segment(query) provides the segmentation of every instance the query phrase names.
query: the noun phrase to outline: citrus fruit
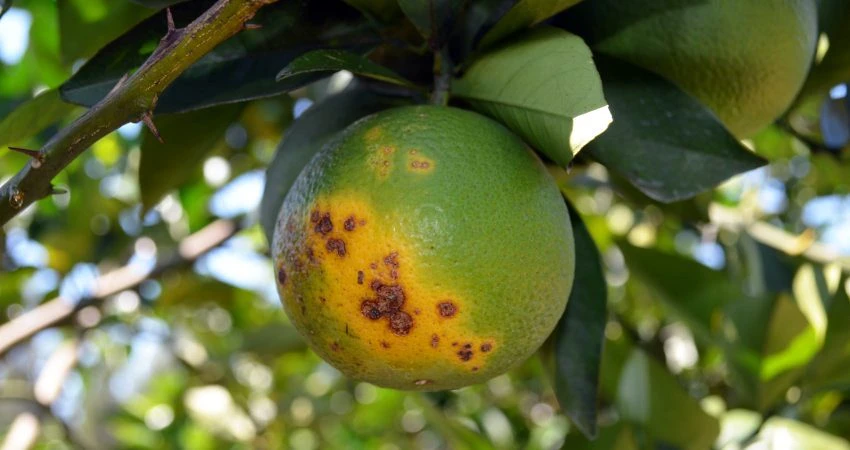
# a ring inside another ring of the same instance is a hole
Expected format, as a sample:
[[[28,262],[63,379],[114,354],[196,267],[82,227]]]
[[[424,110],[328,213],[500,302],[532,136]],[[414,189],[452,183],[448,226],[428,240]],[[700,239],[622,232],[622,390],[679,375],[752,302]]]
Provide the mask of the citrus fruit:
[[[302,171],[283,203],[275,230],[273,251],[278,277],[278,287],[288,316],[314,351],[349,377],[391,388],[429,390],[452,389],[487,380],[522,362],[542,344],[563,313],[572,283],[574,264],[572,232],[565,203],[543,164],[520,139],[492,120],[465,110],[434,106],[410,106],[383,111],[355,122],[330,141]]]
[[[817,9],[815,0],[595,0],[583,2],[568,12],[568,19],[596,51],[618,57],[664,76],[707,105],[737,137],[747,137],[772,122],[787,109],[804,82],[816,47],[817,33]]]

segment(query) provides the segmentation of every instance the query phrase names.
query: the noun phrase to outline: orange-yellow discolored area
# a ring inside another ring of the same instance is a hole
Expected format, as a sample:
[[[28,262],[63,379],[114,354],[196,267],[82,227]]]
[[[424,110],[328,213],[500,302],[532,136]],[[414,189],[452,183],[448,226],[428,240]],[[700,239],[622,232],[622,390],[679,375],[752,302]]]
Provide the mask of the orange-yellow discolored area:
[[[467,318],[471,307],[464,293],[429,279],[420,271],[415,249],[393,231],[392,224],[375,214],[369,204],[354,194],[339,194],[316,200],[305,217],[295,218],[290,226],[303,232],[302,244],[285,261],[282,268],[284,297],[297,322],[308,323],[323,331],[317,350],[336,365],[349,366],[367,380],[385,369],[395,374],[410,373],[410,378],[399,382],[418,386],[439,385],[448,381],[437,378],[456,379],[455,373],[486,373],[488,359],[500,344],[498,336],[480,336],[469,330]],[[309,286],[297,295],[295,286]]]

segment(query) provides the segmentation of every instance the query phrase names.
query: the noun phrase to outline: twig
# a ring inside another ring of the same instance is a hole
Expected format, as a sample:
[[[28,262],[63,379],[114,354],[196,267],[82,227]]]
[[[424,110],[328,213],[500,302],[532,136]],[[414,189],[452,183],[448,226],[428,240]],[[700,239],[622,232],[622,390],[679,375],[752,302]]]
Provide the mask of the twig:
[[[434,70],[434,89],[431,98],[431,103],[436,105],[447,106],[449,99],[449,93],[451,85],[451,79],[453,67],[447,47],[444,46],[439,52],[435,53]]]
[[[56,175],[85,150],[101,138],[130,121],[143,121],[152,127],[151,113],[155,107],[159,96],[181,73],[223,41],[243,30],[244,25],[263,6],[278,0],[219,0],[203,14],[185,28],[175,28],[169,14],[169,29],[152,54],[138,70],[118,83],[108,95],[71,124],[56,134],[39,151],[40,164],[28,164],[0,189],[0,225],[5,224],[28,205],[52,194],[51,181]]]
[[[236,223],[228,220],[218,220],[182,240],[175,255],[161,259],[151,271],[146,273],[133,266],[127,265],[105,274],[97,279],[92,301],[100,301],[116,293],[136,287],[144,281],[168,271],[190,264],[199,257],[222,243],[235,234],[239,228]],[[75,312],[92,303],[82,301],[74,305],[62,298],[57,297],[0,326],[0,358],[13,347],[41,331],[70,319]]]

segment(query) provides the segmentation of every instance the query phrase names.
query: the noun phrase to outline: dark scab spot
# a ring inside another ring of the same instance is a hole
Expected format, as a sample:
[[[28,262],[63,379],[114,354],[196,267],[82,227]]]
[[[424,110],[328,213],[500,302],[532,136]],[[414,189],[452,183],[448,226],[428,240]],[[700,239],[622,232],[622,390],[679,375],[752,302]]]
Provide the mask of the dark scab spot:
[[[387,266],[391,268],[396,269],[399,267],[398,258],[398,253],[396,252],[392,252],[384,258],[384,262]]]
[[[403,306],[405,299],[405,295],[403,290],[400,286],[394,285],[381,285],[374,291],[377,292],[379,304],[383,303],[387,305],[388,311],[393,311],[398,310]]]
[[[472,348],[472,344],[468,343],[466,344],[464,344],[463,347],[465,349],[470,349]]]
[[[378,307],[378,305],[375,301],[371,300],[364,300],[361,304],[361,313],[366,317],[371,320],[377,320],[381,318],[382,314]]]
[[[410,315],[402,311],[398,311],[393,314],[390,318],[390,327],[393,332],[398,335],[407,335],[410,331],[413,325],[413,321]]]
[[[335,341],[331,343],[331,349],[336,352],[340,350],[340,346],[338,342]]]
[[[437,348],[439,344],[440,339],[438,335],[437,334],[433,334],[431,340],[431,345],[433,348]]]
[[[414,312],[415,315],[419,315],[421,313],[420,309],[416,308],[415,308],[413,312]]]
[[[287,278],[286,273],[282,265],[279,269],[278,274],[278,280],[281,285],[285,284]]]
[[[430,167],[430,163],[426,161],[419,161],[415,160],[411,162],[411,167],[414,169],[427,169]]]
[[[474,354],[472,350],[470,349],[464,348],[457,352],[458,357],[463,361],[465,362],[471,360]]]
[[[326,299],[325,297],[319,297],[320,302],[323,304],[325,304],[327,300]]]
[[[446,318],[453,317],[457,311],[457,307],[451,301],[440,302],[437,306],[438,308],[439,315]]]
[[[380,343],[381,347],[385,348],[386,349],[390,348],[392,346],[387,342],[382,340]]]
[[[346,246],[344,240],[332,238],[327,241],[326,245],[326,249],[330,252],[334,252],[339,256],[346,256]]]
[[[323,235],[327,235],[329,233],[333,230],[333,224],[330,217],[330,213],[323,213],[319,219],[315,221],[314,231]]]
[[[453,346],[457,346],[458,344],[458,342],[452,342],[451,345]]]
[[[377,269],[377,264],[375,263],[371,263],[370,266],[371,269]]]
[[[356,227],[356,222],[354,217],[350,215],[344,222],[344,229],[347,231],[353,231]]]
[[[316,223],[318,223],[321,217],[319,211],[315,210],[311,212],[311,216],[310,218],[311,222]]]
[[[370,282],[370,287],[373,291],[377,291],[377,290],[382,284],[379,280],[375,279]]]
[[[473,371],[477,371],[480,369],[476,366],[474,366],[470,369]]]
[[[480,348],[481,351],[484,352],[489,352],[492,348],[492,344],[488,342],[487,343],[483,343]]]
[[[357,278],[357,283],[362,285],[364,280],[364,272],[362,271],[358,271]]]

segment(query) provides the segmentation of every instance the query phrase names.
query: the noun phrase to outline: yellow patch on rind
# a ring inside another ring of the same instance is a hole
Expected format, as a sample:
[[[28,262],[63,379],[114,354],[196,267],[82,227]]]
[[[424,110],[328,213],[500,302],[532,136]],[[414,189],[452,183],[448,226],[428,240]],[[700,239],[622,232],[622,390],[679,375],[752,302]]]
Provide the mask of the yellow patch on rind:
[[[311,298],[301,299],[304,303],[324,308],[330,323],[322,323],[321,327],[344,327],[344,334],[327,333],[326,352],[331,358],[346,359],[345,352],[354,352],[370,360],[379,360],[396,369],[416,371],[448,362],[463,370],[477,371],[485,367],[490,351],[500,344],[494,336],[480,336],[468,330],[466,316],[471,305],[460,292],[455,292],[437,280],[430,280],[418,269],[418,260],[413,247],[394,231],[391,219],[375,215],[369,204],[354,194],[338,194],[328,198],[320,198],[313,205],[303,226],[307,227],[304,251],[309,252],[318,269],[310,272],[310,277],[322,277],[309,285],[322,287],[309,290]],[[290,299],[294,289],[292,282],[283,286]],[[309,308],[291,308],[296,314],[309,314]]]

